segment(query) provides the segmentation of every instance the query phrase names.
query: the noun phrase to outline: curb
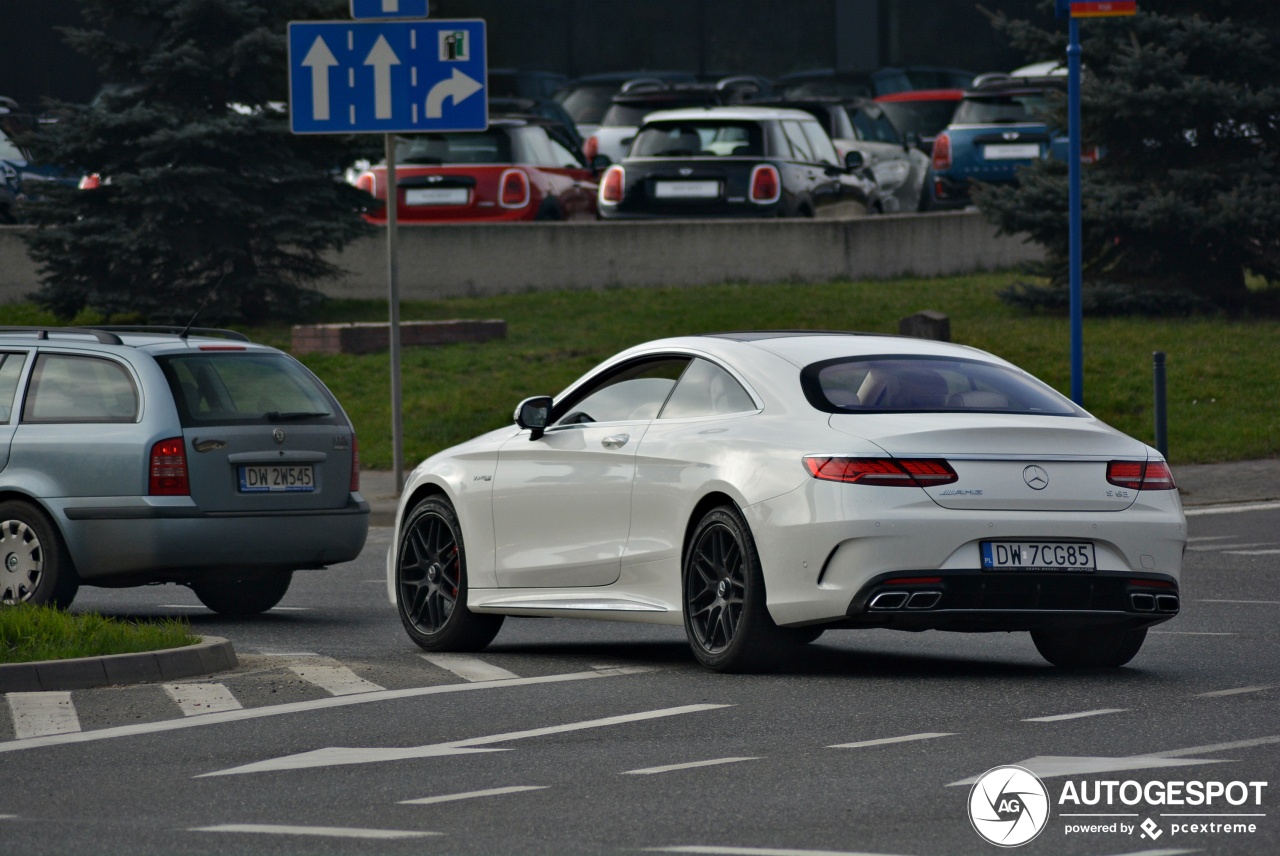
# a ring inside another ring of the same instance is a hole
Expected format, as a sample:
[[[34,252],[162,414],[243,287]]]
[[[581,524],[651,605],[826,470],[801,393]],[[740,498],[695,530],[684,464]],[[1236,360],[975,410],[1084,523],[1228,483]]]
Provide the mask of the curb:
[[[196,645],[156,651],[0,665],[0,692],[26,692],[83,689],[104,686],[186,678],[236,668],[238,661],[230,641],[220,637],[206,636]]]

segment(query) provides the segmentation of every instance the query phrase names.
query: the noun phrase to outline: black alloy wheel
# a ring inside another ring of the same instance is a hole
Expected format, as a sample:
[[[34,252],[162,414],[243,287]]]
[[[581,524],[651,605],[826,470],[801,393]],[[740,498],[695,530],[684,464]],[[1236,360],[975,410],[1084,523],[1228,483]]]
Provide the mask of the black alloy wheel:
[[[453,508],[444,497],[434,496],[421,501],[408,515],[398,547],[395,585],[398,611],[408,634],[423,649],[433,651],[479,651],[496,637],[504,616],[472,613],[465,607],[467,590],[465,549],[460,526]]]
[[[795,635],[775,625],[767,612],[764,582],[758,554],[748,526],[737,509],[731,506],[722,506],[707,513],[698,524],[690,540],[684,563],[683,580],[684,622],[691,649],[700,663],[716,671],[733,672],[770,670],[781,664],[800,640]]]

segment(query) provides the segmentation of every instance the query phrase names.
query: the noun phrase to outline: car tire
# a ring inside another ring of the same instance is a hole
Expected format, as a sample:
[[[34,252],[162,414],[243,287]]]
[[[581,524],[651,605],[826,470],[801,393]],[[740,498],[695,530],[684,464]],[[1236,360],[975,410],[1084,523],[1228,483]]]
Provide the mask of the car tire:
[[[205,581],[193,582],[191,586],[198,599],[209,609],[222,615],[233,616],[245,616],[263,613],[277,605],[283,598],[291,583],[292,571],[284,571],[232,580],[220,579],[215,582]]]
[[[745,672],[770,671],[781,665],[800,643],[800,638],[775,625],[767,610],[765,585],[757,549],[748,526],[736,507],[726,505],[711,510],[698,523],[690,539],[683,565],[682,584],[684,621],[687,637],[695,658],[706,667],[719,672]]]
[[[66,609],[74,599],[79,587],[79,579],[58,530],[42,511],[30,503],[18,500],[0,502],[0,604],[29,603]]]
[[[1147,632],[1146,628],[1134,629],[1091,626],[1079,628],[1055,630],[1031,630],[1032,639],[1040,654],[1049,662],[1058,667],[1074,669],[1099,668],[1117,668],[1126,664],[1136,655],[1142,646]]]
[[[541,206],[535,216],[536,221],[552,222],[564,220],[563,215],[558,205],[554,200],[548,199]]]
[[[407,516],[397,548],[395,583],[397,610],[408,635],[419,647],[429,651],[473,652],[481,650],[494,639],[503,622],[505,616],[470,612],[466,606],[468,587],[465,548],[461,528],[454,509],[444,497],[434,496],[421,501]]]

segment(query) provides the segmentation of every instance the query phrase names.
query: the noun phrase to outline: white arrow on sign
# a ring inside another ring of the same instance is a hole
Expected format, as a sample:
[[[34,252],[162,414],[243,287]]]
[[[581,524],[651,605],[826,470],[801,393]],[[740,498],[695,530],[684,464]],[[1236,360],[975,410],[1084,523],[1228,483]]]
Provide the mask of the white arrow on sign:
[[[330,120],[329,69],[339,63],[322,38],[318,36],[301,64],[311,69],[312,83],[313,120]]]
[[[392,118],[391,79],[391,67],[400,64],[400,60],[391,48],[384,36],[380,36],[364,62],[365,66],[374,66],[375,104],[375,118],[380,119],[388,119]]]
[[[446,99],[452,98],[454,107],[482,89],[484,85],[455,68],[451,77],[434,85],[428,93],[425,103],[426,118],[441,118],[443,113],[443,105]]]

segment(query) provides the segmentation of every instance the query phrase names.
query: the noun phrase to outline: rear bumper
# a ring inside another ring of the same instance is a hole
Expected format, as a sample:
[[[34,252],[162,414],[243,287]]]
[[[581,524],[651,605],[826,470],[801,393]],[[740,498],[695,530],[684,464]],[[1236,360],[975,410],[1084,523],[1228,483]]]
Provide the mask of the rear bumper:
[[[362,551],[368,531],[369,505],[359,494],[351,494],[347,505],[338,509],[244,513],[199,511],[190,501],[166,503],[64,501],[63,506],[51,508],[81,579],[90,585],[129,585],[150,582],[183,582],[224,572],[237,572],[249,569],[313,569],[352,560]]]

